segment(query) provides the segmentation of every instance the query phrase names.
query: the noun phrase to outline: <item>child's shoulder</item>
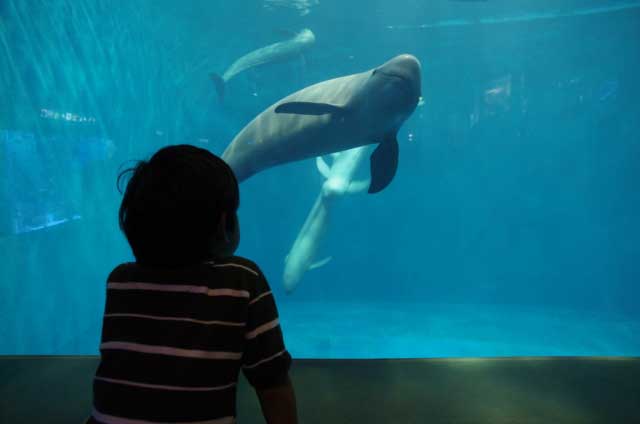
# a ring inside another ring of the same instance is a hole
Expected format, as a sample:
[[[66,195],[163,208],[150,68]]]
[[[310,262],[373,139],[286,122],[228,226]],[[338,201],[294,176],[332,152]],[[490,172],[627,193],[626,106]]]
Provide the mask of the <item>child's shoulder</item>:
[[[131,271],[136,265],[134,262],[125,262],[127,263],[122,263],[118,265],[109,273],[108,280],[111,281],[118,281],[124,279],[128,276]]]
[[[115,282],[135,281],[142,282],[170,283],[200,281],[225,279],[241,282],[261,281],[265,279],[261,270],[256,263],[246,258],[238,256],[223,257],[201,263],[178,268],[158,268],[145,266],[134,262],[123,263],[116,266],[108,276],[108,281]]]

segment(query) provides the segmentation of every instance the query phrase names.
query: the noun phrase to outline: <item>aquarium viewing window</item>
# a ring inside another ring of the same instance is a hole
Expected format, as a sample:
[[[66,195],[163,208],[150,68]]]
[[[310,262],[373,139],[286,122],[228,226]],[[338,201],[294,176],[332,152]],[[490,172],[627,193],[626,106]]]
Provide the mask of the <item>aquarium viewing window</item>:
[[[640,1],[477,1],[245,0],[230,2],[7,0],[0,3],[0,355],[98,355],[108,274],[117,265],[134,259],[118,224],[117,174],[164,146],[185,143],[203,147],[228,160],[241,182],[239,217],[242,237],[238,253],[260,265],[276,300],[286,345],[295,359],[352,359],[529,356],[640,356],[640,229],[639,216],[640,92]]]

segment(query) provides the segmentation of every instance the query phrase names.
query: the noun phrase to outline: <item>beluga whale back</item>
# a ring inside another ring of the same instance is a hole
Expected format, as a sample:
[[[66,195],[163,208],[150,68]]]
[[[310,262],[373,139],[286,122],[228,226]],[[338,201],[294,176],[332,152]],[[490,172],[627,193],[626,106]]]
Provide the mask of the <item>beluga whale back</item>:
[[[332,79],[309,86],[282,99],[269,107],[250,122],[232,141],[223,154],[223,158],[233,169],[239,181],[243,181],[258,172],[277,165],[346,150],[363,145],[378,144],[370,158],[371,176],[369,193],[379,192],[389,184],[395,175],[398,161],[398,151],[397,132],[406,119],[413,113],[421,96],[421,65],[417,58],[407,53],[395,57],[379,67],[364,72]]]

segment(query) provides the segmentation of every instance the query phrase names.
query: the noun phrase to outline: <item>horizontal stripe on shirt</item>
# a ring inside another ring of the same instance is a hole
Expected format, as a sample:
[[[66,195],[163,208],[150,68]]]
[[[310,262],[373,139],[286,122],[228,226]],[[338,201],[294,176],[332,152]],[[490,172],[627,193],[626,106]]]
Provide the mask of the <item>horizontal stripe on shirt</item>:
[[[231,267],[243,269],[249,272],[255,276],[256,276],[260,275],[255,271],[248,267],[243,265],[233,263],[217,264],[214,262],[208,262],[208,264],[215,268],[220,268]]]
[[[207,387],[187,387],[181,386],[161,385],[137,382],[96,376],[95,380],[103,381],[105,382],[130,386],[137,387],[155,389],[161,390],[178,391],[198,392],[205,391],[215,391],[228,389],[236,386],[235,382],[223,386]]]
[[[170,292],[135,290],[108,290],[105,308],[105,314],[122,313],[132,313],[155,316],[182,317],[207,321],[247,322],[248,298],[220,296],[210,296],[181,292]],[[238,328],[243,336],[245,330]],[[272,315],[264,319],[274,319]],[[112,322],[118,324],[117,320]]]
[[[165,422],[158,422],[145,420],[131,419],[105,414],[98,411],[94,408],[92,412],[92,416],[101,423],[108,424],[169,424]],[[221,418],[203,421],[175,422],[170,424],[234,424],[236,421],[234,417],[225,417]]]
[[[261,360],[253,364],[249,365],[246,365],[242,368],[247,369],[252,369],[262,364],[270,361],[286,353],[286,349],[281,351],[271,356]]]
[[[245,333],[257,327],[257,324],[243,327],[231,326],[214,326],[182,321],[162,321],[131,318],[106,318],[103,326],[101,342],[119,342],[134,343],[151,346],[166,346],[183,349],[220,352],[240,352],[244,351],[246,341]],[[275,317],[267,317],[263,323]]]
[[[278,318],[274,319],[274,320],[264,324],[249,332],[244,336],[248,340],[253,339],[259,335],[266,332],[279,326],[279,320]]]
[[[254,299],[249,302],[249,305],[251,305],[257,302],[261,299],[267,296],[272,294],[272,292],[270,291],[263,293],[262,294],[258,296]]]
[[[245,290],[223,289],[212,289],[206,286],[171,284],[164,284],[137,282],[108,282],[107,287],[109,289],[120,290],[143,290],[169,292],[183,292],[197,294],[204,294],[208,296],[225,296],[245,298],[249,298],[250,296],[249,292]]]
[[[96,373],[97,376],[131,381],[148,382],[173,386],[183,386],[200,387],[221,386],[237,380],[238,371],[241,367],[242,361],[212,360],[205,360],[201,358],[181,357],[162,355],[153,355],[123,350],[102,350],[101,354],[103,359]],[[246,361],[252,363],[267,355],[261,355],[260,357]],[[275,352],[281,349],[276,349],[271,352]]]
[[[206,325],[211,325],[232,326],[243,327],[247,324],[240,322],[231,322],[214,320],[208,321],[189,318],[175,317],[166,317],[149,315],[141,314],[119,313],[104,314],[104,318],[109,318],[113,317],[120,318],[118,317],[137,318],[154,320],[169,321],[176,321],[187,322]]]
[[[100,349],[113,349],[163,355],[181,357],[208,359],[231,360],[238,360],[242,358],[243,352],[222,352],[186,349],[163,346],[157,346],[126,342],[112,341],[110,342],[105,342],[100,345]]]

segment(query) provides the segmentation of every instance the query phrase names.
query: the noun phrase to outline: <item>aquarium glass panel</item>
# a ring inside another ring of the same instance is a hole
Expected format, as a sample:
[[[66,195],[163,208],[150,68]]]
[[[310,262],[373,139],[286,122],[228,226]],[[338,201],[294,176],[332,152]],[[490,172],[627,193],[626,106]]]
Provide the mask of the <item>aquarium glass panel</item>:
[[[168,144],[192,144],[224,157],[240,180],[240,255],[254,261],[264,273],[276,300],[286,344],[294,358],[382,358],[580,355],[640,355],[640,36],[640,1],[632,0],[95,0],[1,0],[0,11],[0,354],[98,354],[109,271],[121,263],[135,260],[117,222],[122,195],[115,184],[119,174]]]

